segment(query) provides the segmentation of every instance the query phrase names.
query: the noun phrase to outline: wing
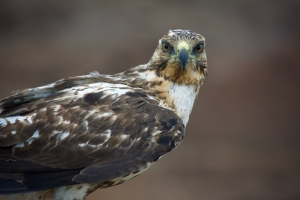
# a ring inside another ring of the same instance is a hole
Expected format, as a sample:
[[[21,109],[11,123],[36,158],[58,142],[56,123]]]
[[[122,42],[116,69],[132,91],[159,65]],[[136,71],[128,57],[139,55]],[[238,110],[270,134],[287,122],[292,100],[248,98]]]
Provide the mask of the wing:
[[[2,109],[7,109],[15,107],[21,105],[25,103],[34,101],[54,94],[62,90],[76,86],[90,83],[94,83],[102,81],[106,81],[113,80],[106,75],[101,75],[95,72],[92,72],[91,74],[83,76],[69,77],[47,85],[39,87],[16,91],[17,93],[7,98],[1,100],[0,103],[0,114]],[[3,116],[3,111],[2,114]]]
[[[13,106],[3,106],[0,118],[0,193],[14,193],[39,190],[79,183],[96,183],[103,182],[105,187],[123,182],[120,177],[131,177],[148,167],[162,156],[177,146],[183,138],[185,128],[180,118],[172,111],[158,106],[158,101],[141,89],[134,89],[126,85],[105,83],[94,83],[67,88],[41,98]],[[1,105],[7,105],[4,100]]]

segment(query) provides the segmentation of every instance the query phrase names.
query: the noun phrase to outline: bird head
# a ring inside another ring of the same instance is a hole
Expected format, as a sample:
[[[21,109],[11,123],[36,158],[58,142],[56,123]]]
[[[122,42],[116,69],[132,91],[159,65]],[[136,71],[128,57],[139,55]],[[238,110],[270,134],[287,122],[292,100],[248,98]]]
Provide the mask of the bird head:
[[[192,31],[188,30],[171,30],[159,40],[159,43],[149,63],[149,67],[153,68],[158,76],[163,77],[167,80],[180,84],[201,84],[207,74],[207,61],[205,49],[205,40],[203,36]]]

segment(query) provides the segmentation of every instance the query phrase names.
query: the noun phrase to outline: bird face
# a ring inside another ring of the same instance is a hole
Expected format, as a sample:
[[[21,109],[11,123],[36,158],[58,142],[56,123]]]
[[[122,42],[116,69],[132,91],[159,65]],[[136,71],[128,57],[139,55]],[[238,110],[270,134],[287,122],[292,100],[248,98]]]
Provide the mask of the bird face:
[[[159,39],[159,44],[150,62],[150,63],[156,70],[156,74],[163,77],[167,80],[182,84],[199,84],[203,80],[207,73],[207,62],[205,50],[205,40],[203,36],[192,31],[182,30],[170,30],[168,34],[164,36],[160,41]]]

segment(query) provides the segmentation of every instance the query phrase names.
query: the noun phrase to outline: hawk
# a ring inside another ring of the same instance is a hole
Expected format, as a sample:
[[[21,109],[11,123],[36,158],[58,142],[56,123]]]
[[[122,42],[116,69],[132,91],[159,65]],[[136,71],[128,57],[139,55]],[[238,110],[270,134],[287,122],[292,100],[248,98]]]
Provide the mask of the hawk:
[[[104,188],[120,184],[137,176],[143,172],[164,155],[172,150],[183,140],[186,126],[195,100],[207,73],[207,62],[204,37],[190,30],[171,30],[161,38],[155,51],[149,62],[114,75],[104,75],[94,72],[88,75],[66,78],[44,86],[23,90],[0,101],[0,194],[17,194],[31,192],[31,199],[83,199],[90,193],[99,188]]]

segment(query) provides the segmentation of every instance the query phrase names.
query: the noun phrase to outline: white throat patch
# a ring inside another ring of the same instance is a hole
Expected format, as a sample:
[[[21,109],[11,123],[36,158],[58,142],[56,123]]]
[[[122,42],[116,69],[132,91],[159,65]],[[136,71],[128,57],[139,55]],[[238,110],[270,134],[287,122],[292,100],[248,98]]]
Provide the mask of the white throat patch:
[[[169,94],[173,101],[175,111],[180,118],[182,119],[186,127],[186,125],[189,119],[189,116],[192,110],[194,102],[197,96],[197,94],[195,90],[195,86],[191,85],[187,86],[188,85],[182,85],[174,84],[170,89]]]

